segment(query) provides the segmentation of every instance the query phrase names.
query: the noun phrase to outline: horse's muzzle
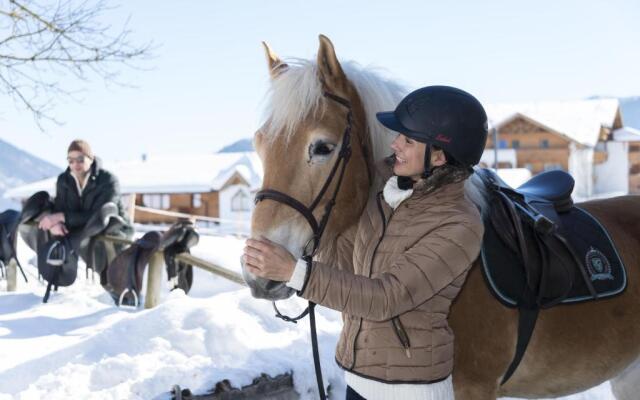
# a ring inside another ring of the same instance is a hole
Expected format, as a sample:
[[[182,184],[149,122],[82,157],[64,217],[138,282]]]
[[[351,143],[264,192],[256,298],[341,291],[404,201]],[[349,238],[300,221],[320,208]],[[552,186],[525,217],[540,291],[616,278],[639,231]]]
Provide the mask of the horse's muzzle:
[[[295,293],[295,289],[288,287],[285,282],[275,281],[255,276],[245,271],[244,263],[242,267],[242,272],[244,279],[251,291],[251,293],[254,298],[270,300],[274,301],[286,299],[290,297]]]

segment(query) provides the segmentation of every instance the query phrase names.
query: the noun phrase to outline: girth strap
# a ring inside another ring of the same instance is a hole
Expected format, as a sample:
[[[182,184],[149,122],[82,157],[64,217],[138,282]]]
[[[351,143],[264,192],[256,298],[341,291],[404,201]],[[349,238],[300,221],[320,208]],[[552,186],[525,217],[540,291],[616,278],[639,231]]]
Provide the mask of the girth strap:
[[[53,275],[52,279],[48,282],[45,294],[43,298],[43,303],[47,303],[50,296],[50,294],[52,287],[57,280],[61,270],[62,266],[57,266]],[[57,285],[56,285],[54,290],[57,290]]]
[[[501,386],[508,381],[508,380],[513,374],[519,365],[525,353],[534,330],[540,309],[538,308],[529,309],[520,307],[519,310],[518,335],[515,354],[513,359],[501,381]]]

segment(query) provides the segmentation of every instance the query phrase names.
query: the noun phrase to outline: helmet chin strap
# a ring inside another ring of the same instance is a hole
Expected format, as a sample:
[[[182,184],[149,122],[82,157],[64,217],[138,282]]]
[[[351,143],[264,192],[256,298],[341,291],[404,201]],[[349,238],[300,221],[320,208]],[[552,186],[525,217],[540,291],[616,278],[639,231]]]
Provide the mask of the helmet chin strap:
[[[422,177],[423,179],[427,179],[431,174],[431,157],[432,149],[431,145],[427,143],[426,145],[424,161],[424,172],[422,173]]]

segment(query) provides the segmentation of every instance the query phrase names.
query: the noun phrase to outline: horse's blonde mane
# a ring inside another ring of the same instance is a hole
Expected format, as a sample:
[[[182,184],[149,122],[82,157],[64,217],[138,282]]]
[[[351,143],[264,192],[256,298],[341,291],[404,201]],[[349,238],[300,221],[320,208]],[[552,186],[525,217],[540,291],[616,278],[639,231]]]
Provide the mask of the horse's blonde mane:
[[[285,135],[287,139],[294,135],[301,122],[309,115],[316,115],[320,118],[324,112],[323,89],[318,77],[316,63],[308,60],[294,59],[287,59],[288,70],[273,79],[268,95],[266,111],[265,137],[274,137],[278,135]],[[394,136],[378,122],[375,116],[376,112],[393,110],[406,93],[406,89],[401,85],[385,78],[373,68],[364,68],[352,61],[341,64],[347,77],[356,89],[361,99],[367,118],[367,124],[371,139],[374,160],[380,160],[390,153],[389,145]]]

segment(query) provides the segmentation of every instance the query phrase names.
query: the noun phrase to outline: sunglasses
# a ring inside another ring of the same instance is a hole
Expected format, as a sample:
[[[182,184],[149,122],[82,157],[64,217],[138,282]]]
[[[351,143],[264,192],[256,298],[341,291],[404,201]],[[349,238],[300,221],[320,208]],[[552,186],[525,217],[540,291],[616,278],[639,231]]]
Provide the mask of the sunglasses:
[[[80,164],[84,164],[85,160],[89,157],[87,157],[83,155],[76,157],[67,157],[67,160],[69,164],[77,163]]]

